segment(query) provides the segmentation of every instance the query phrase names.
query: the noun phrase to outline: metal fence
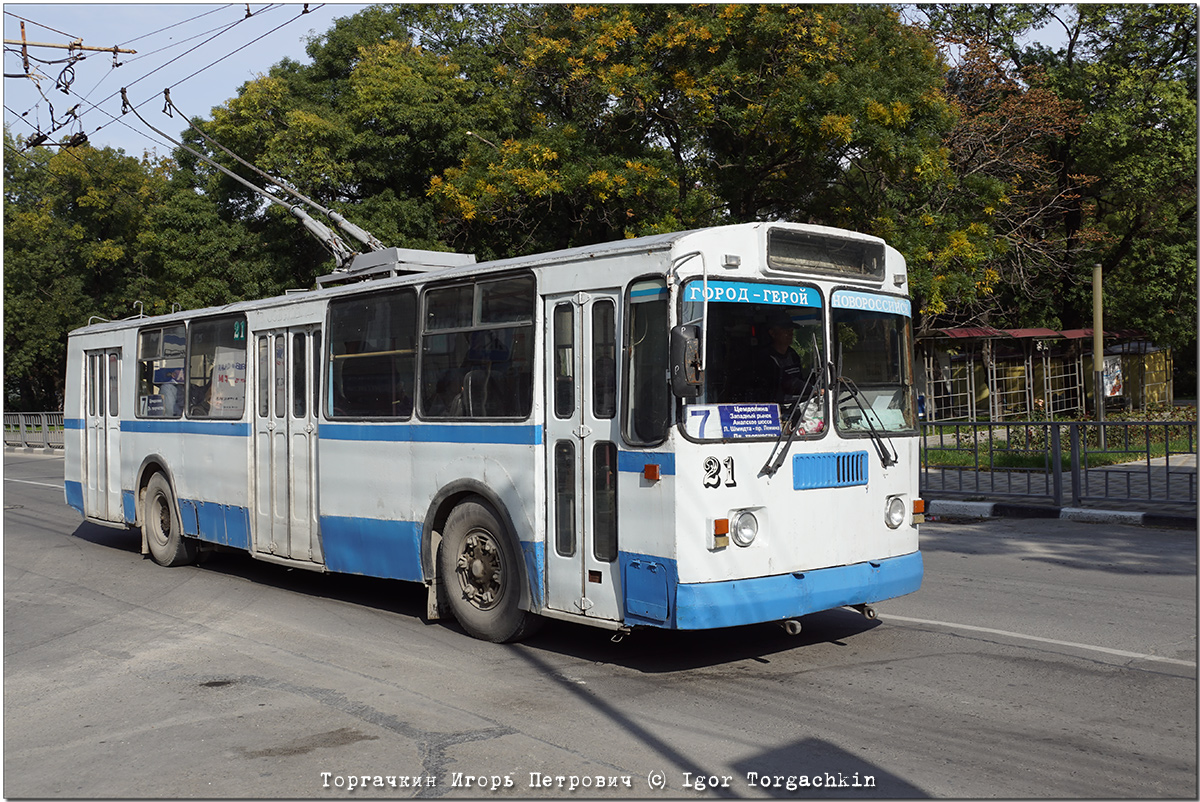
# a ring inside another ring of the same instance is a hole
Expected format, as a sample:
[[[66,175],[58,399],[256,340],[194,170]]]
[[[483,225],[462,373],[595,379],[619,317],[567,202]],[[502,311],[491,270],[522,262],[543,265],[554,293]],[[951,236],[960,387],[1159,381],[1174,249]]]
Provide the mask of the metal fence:
[[[1197,422],[1191,421],[1045,422],[972,423],[932,422],[923,423],[921,447],[921,493],[928,498],[937,496],[994,500],[1003,498],[1028,500],[1060,506],[1169,505],[1165,508],[1177,512],[1196,505]]]
[[[1164,509],[1195,508],[1197,500],[1197,425],[1196,421],[1044,422],[925,422],[921,430],[921,492],[925,497],[1019,499],[1062,506],[1133,504],[1169,505]],[[61,450],[64,444],[62,412],[3,413],[5,447]]]
[[[62,449],[64,445],[63,429],[64,425],[63,412],[14,413],[6,412],[3,414],[4,442],[5,447],[56,449]]]

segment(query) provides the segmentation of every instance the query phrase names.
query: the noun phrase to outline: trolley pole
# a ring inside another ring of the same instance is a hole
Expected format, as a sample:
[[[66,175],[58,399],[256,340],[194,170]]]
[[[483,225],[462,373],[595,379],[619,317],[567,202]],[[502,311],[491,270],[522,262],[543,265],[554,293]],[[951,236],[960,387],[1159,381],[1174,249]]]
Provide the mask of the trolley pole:
[[[1093,266],[1092,288],[1093,302],[1093,364],[1096,417],[1099,428],[1099,449],[1106,450],[1105,441],[1104,420],[1105,416],[1104,387],[1103,311],[1102,288],[1102,265],[1096,262]]]

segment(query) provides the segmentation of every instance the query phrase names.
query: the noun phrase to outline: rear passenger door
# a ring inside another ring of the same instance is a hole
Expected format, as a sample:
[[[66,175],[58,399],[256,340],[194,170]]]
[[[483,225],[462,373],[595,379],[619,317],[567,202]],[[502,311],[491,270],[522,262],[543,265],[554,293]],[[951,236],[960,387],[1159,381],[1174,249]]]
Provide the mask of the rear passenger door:
[[[324,563],[319,536],[319,518],[317,485],[318,401],[320,380],[321,330],[316,324],[255,332],[256,397],[255,428],[255,480],[254,485],[255,551],[263,556]]]
[[[112,521],[122,520],[120,473],[121,460],[119,391],[121,376],[121,349],[88,351],[85,355],[86,376],[84,383],[85,401],[85,509],[88,516],[101,520]]]

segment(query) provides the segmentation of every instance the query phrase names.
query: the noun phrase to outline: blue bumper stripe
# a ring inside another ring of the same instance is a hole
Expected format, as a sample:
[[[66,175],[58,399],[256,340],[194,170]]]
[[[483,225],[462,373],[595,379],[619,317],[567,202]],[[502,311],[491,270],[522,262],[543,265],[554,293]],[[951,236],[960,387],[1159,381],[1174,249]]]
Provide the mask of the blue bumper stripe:
[[[845,566],[752,579],[698,584],[679,584],[676,593],[675,627],[679,629],[706,629],[780,620],[848,605],[875,602],[911,593],[919,589],[923,576],[923,560],[919,551],[903,556]]]

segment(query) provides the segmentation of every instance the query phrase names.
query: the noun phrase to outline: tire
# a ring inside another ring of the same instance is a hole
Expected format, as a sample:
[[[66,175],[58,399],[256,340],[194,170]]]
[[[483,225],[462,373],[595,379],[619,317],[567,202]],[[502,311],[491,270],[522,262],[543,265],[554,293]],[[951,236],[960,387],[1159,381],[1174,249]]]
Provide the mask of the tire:
[[[451,513],[446,523],[437,559],[439,580],[452,613],[466,632],[476,638],[498,643],[515,641],[532,633],[540,621],[539,617],[519,608],[524,578],[523,563],[513,540],[492,508],[479,498],[461,502]]]
[[[181,524],[174,496],[169,483],[160,472],[151,477],[146,489],[143,502],[142,528],[152,559],[160,565],[171,567],[188,564],[195,562],[198,550],[194,541],[183,536]]]

